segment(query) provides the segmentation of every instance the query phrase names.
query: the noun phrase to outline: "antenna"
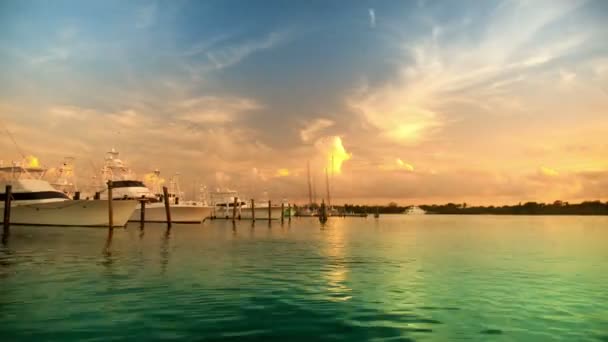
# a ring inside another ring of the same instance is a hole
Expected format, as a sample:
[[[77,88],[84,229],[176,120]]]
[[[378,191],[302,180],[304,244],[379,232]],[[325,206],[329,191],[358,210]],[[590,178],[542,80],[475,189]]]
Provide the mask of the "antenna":
[[[0,120],[0,123],[6,132],[10,139],[14,145],[17,151],[21,156],[24,159],[27,157],[16,141],[12,134],[4,123],[4,122]]]
[[[330,190],[329,185],[329,181],[328,170],[329,169],[325,168],[326,182],[327,201],[328,202],[327,205],[330,209],[331,207]]]

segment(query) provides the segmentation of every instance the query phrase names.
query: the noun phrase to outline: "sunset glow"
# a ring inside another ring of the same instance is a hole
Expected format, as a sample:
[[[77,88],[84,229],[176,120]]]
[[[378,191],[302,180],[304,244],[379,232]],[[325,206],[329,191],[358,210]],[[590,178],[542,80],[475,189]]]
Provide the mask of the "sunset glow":
[[[608,10],[605,1],[507,1],[473,2],[388,1],[370,4],[338,1],[335,6],[286,2],[264,7],[255,2],[239,2],[238,11],[225,2],[151,2],[106,3],[74,2],[60,7],[51,2],[6,2],[0,11],[0,60],[4,70],[1,74],[0,117],[26,155],[34,154],[50,165],[59,165],[65,156],[74,156],[79,185],[91,181],[107,150],[115,146],[140,178],[159,167],[166,176],[179,172],[181,182],[189,189],[195,184],[253,192],[247,196],[307,200],[307,163],[320,194],[327,169],[336,200],[360,203],[395,201],[402,204],[443,202],[493,204],[563,200],[608,200],[608,26],[604,23]],[[23,158],[7,135],[0,143],[4,162]],[[36,158],[27,163],[38,165]]]

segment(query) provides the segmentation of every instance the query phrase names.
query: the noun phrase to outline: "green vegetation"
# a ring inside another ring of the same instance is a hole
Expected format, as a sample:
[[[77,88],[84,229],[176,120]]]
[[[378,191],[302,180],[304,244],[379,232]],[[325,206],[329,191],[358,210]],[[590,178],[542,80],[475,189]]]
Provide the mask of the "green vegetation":
[[[444,205],[424,205],[418,206],[429,214],[461,214],[465,215],[478,214],[511,215],[608,215],[608,202],[604,203],[597,201],[587,201],[577,204],[569,204],[568,202],[556,201],[551,204],[532,202],[510,206],[467,206],[466,203],[460,204],[449,203]]]

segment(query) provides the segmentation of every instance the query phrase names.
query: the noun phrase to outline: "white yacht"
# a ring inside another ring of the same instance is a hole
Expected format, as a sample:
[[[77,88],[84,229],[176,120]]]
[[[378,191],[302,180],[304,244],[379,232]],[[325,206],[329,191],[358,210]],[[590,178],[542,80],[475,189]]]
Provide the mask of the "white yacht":
[[[209,206],[203,201],[184,201],[184,193],[180,190],[178,178],[177,174],[171,178],[168,194],[168,199],[170,204],[171,218],[172,222],[179,223],[200,223],[210,216],[214,208]],[[144,216],[144,222],[166,222],[166,214],[164,202],[154,201],[146,204]],[[149,177],[147,186],[152,189],[158,199],[162,201],[163,197],[161,191],[162,180],[159,170],[155,170],[151,178]],[[130,221],[141,221],[141,210],[137,208],[130,219]]]
[[[144,183],[136,178],[134,174],[120,158],[119,160],[119,153],[113,148],[111,151],[107,152],[104,161],[101,178],[103,182],[102,186],[101,197],[107,199],[107,189],[106,185],[108,181],[112,181],[112,199],[137,199],[156,200],[156,196],[148,189]]]
[[[234,212],[235,216],[241,219],[254,219],[252,218],[263,220],[273,219],[280,219],[282,215],[292,215],[288,210],[288,206],[284,206],[284,212],[282,211],[281,204],[271,204],[270,209],[269,208],[268,201],[255,201],[252,209],[251,200],[245,200],[238,197],[238,193],[233,190],[216,190],[215,192],[211,192],[210,195],[211,201],[214,207],[214,216],[217,218],[232,218]],[[236,212],[235,209],[235,201],[236,203]]]
[[[409,215],[425,215],[426,213],[424,210],[417,206],[411,206],[404,211],[404,214]]]
[[[11,225],[71,226],[78,226],[107,227],[109,222],[108,207],[108,200],[72,200],[64,193],[56,189],[47,181],[42,179],[46,169],[39,167],[25,167],[15,163],[10,167],[0,167],[0,207],[4,208],[4,201],[6,197],[5,188],[9,183],[12,187],[12,195],[10,221]],[[123,227],[135,209],[137,201],[115,201],[113,205],[113,225],[117,227]]]

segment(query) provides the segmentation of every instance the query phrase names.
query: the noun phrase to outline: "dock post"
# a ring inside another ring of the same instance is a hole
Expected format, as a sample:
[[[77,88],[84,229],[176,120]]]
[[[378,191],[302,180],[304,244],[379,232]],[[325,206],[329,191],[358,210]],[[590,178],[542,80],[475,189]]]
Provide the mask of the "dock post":
[[[288,222],[291,222],[291,205],[292,204],[288,203]]]
[[[4,237],[7,237],[9,232],[10,224],[11,203],[12,197],[12,185],[6,185],[5,190],[4,208],[3,227],[3,231]]]
[[[93,199],[96,200],[100,200],[100,192],[95,192],[94,197]]]
[[[166,216],[167,223],[167,227],[168,231],[170,229],[172,225],[171,218],[170,204],[168,198],[169,200],[168,192],[168,188],[165,186],[164,185],[163,190],[164,201]]]
[[[113,199],[112,192],[112,181],[108,180],[107,184],[108,190],[108,226],[109,230],[113,230],[113,210],[112,203]]]
[[[144,230],[145,214],[145,201],[146,200],[142,199],[140,201],[140,229]]]
[[[271,213],[272,206],[271,208],[271,200],[269,200],[268,203],[268,217],[269,223],[272,218]]]
[[[252,221],[255,221],[255,204],[254,199],[251,199],[251,209]]]
[[[281,224],[285,223],[284,222],[284,204],[282,201],[281,206],[281,216],[280,221],[281,219]]]
[[[236,218],[236,213],[237,207],[236,209],[238,199],[235,195],[234,199],[233,206],[232,221],[234,222]]]
[[[77,191],[74,193],[73,200],[80,200],[80,193],[81,192]]]

